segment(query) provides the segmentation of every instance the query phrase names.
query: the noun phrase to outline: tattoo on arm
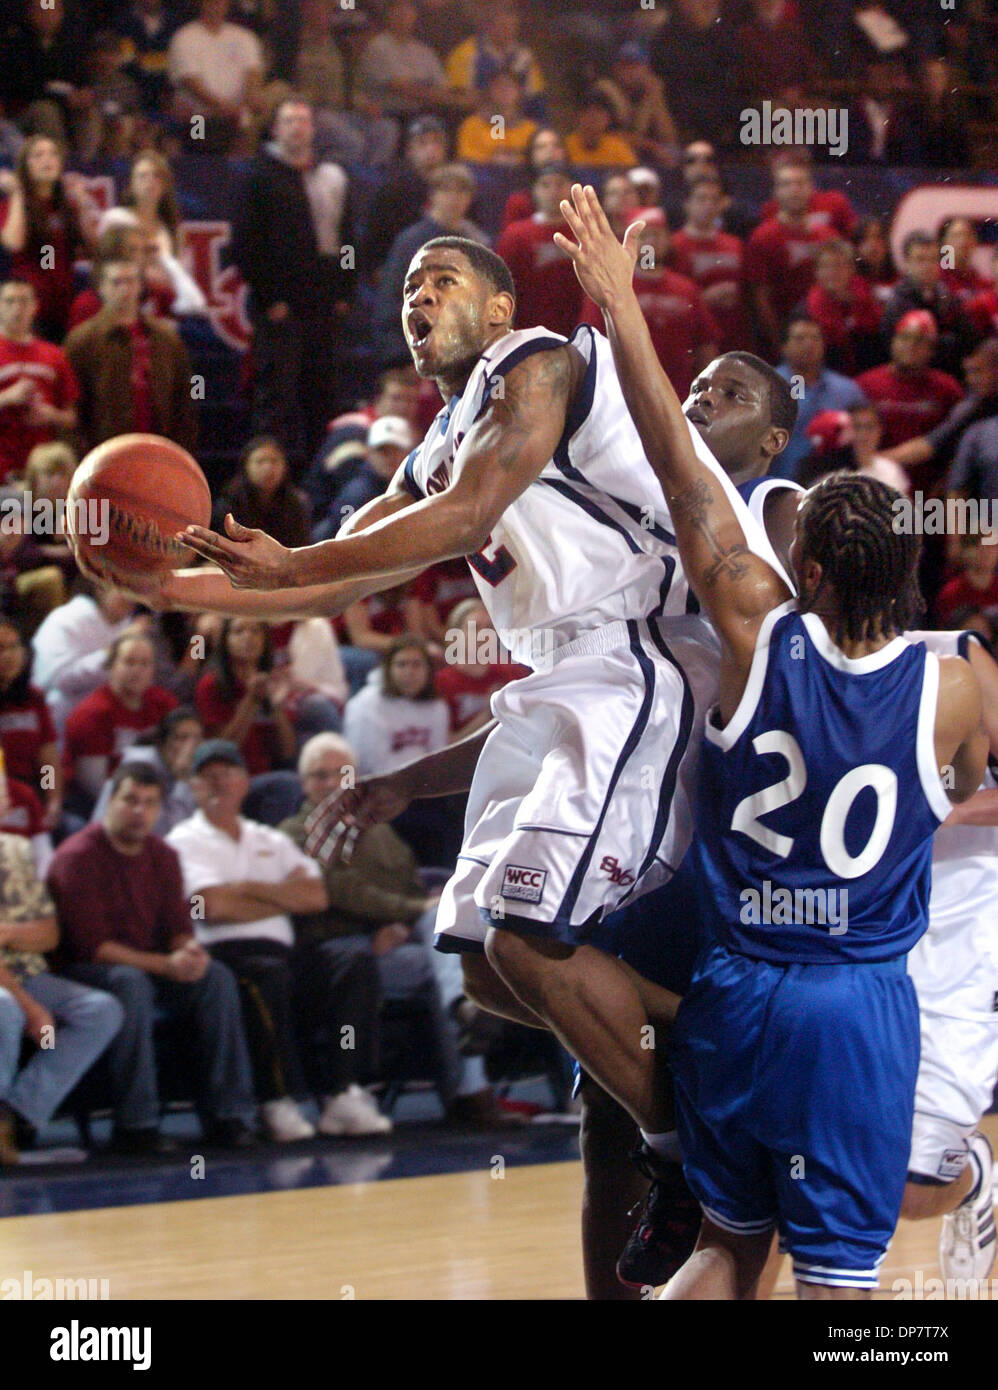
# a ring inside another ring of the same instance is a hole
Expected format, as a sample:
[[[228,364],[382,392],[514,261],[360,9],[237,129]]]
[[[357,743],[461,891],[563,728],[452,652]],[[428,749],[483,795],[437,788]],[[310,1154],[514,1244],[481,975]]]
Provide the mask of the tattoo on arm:
[[[703,575],[703,583],[709,588],[714,586],[720,578],[725,577],[736,582],[745,579],[751,571],[746,559],[750,553],[744,543],[726,547],[721,545],[711,523],[710,510],[715,504],[710,487],[703,479],[698,479],[669,500],[670,511],[674,519],[682,518],[699,532],[715,560]]]
[[[493,401],[489,419],[500,433],[492,461],[500,468],[508,468],[514,464],[537,429],[538,423],[564,413],[571,394],[574,375],[567,348],[532,355],[501,381],[504,391]]]

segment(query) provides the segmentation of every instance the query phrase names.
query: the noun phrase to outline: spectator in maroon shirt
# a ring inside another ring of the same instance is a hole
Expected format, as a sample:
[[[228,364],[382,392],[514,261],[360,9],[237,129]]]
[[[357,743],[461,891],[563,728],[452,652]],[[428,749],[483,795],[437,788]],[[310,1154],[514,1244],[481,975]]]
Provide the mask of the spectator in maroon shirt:
[[[766,349],[778,361],[783,324],[793,309],[806,295],[814,280],[814,254],[820,243],[834,238],[835,233],[825,224],[812,225],[808,216],[809,201],[814,190],[809,167],[805,164],[784,163],[776,170],[774,182],[778,210],[775,216],[760,223],[749,237],[746,252],[746,273],[753,294],[758,324]]]
[[[34,287],[27,281],[10,280],[0,285],[0,483],[10,474],[21,475],[30,453],[36,445],[54,441],[60,433],[74,429],[77,422],[76,403],[80,390],[73,370],[62,349],[34,335],[34,322],[38,302]]]
[[[819,246],[815,259],[815,281],[804,301],[805,312],[821,326],[825,340],[827,365],[833,370],[851,376],[882,361],[879,329],[882,312],[868,285],[855,270],[852,248],[846,242],[836,239]]]
[[[891,362],[860,374],[855,383],[877,408],[884,425],[883,447],[888,450],[926,433],[940,423],[963,396],[962,388],[952,376],[930,366],[937,335],[936,324],[927,311],[912,311],[899,320],[891,342]],[[939,481],[935,476],[912,476],[914,488],[929,488]]]
[[[818,75],[817,60],[808,41],[807,33],[791,0],[751,0],[751,17],[737,30],[737,48],[740,60],[742,88],[748,93],[759,98],[782,98],[789,89],[808,90]]]
[[[990,289],[989,279],[977,269],[975,254],[979,245],[976,227],[972,219],[960,216],[952,216],[944,220],[940,225],[938,234],[940,246],[941,280],[961,304],[965,305],[977,295]]]
[[[63,793],[63,774],[56,733],[44,694],[30,682],[30,651],[18,627],[9,620],[0,618],[0,738],[7,776],[41,794],[44,802],[45,829],[52,830],[61,816]]]
[[[518,330],[541,326],[569,337],[578,322],[583,296],[570,259],[554,243],[555,232],[569,233],[560,209],[560,202],[569,197],[571,188],[570,172],[566,166],[549,163],[538,171],[531,186],[536,211],[532,217],[514,223],[503,232],[496,245],[496,251],[509,267],[517,291],[516,324]]]
[[[998,335],[998,293],[995,288],[998,284],[998,245],[992,252],[990,264],[992,280],[982,291],[965,303],[965,313],[975,336],[980,339]]]
[[[77,796],[90,808],[100,792],[106,779],[115,771],[125,751],[141,736],[153,732],[163,717],[178,704],[176,697],[155,683],[155,651],[152,640],[140,634],[131,633],[118,637],[111,648],[107,662],[108,682],[79,703],[67,720],[65,734],[65,758],[67,775]]]
[[[695,377],[716,355],[721,331],[693,281],[667,268],[670,248],[670,236],[665,214],[661,209],[641,209],[634,217],[646,223],[635,269],[634,289],[652,338],[657,356],[681,400],[685,398]],[[597,306],[587,298],[582,311],[582,320],[605,332],[604,318]]]
[[[67,331],[69,310],[74,294],[74,262],[87,254],[90,230],[79,209],[83,186],[64,175],[64,152],[57,142],[45,135],[34,135],[26,141],[20,153],[15,171],[0,173],[0,192],[7,193],[6,201],[0,211],[0,246],[11,255],[13,277],[31,282],[38,298],[37,328],[40,335],[52,342],[60,342]]]
[[[829,227],[841,237],[848,240],[853,238],[859,225],[857,214],[847,195],[839,189],[817,189],[812,183],[806,206],[806,216],[808,225],[813,228],[818,226]],[[775,187],[777,173],[781,167],[802,167],[810,171],[812,162],[810,151],[805,147],[798,147],[791,150],[780,150],[774,153],[771,163]],[[780,207],[778,199],[774,196],[764,204],[759,217],[760,223],[777,215]]]
[[[238,745],[251,775],[266,772],[291,764],[296,754],[295,729],[284,706],[292,694],[288,674],[274,671],[270,632],[265,623],[246,617],[227,618],[209,670],[198,681],[194,700],[208,736],[228,740]]]
[[[725,199],[719,179],[707,176],[692,186],[685,201],[686,222],[672,237],[673,266],[675,270],[693,280],[720,329],[719,349],[723,352],[745,348],[749,343],[749,329],[745,310],[744,245],[741,239],[720,229]]]
[[[125,1009],[125,1021],[109,1054],[115,1125],[112,1149],[127,1154],[175,1153],[177,1144],[160,1133],[154,1035],[157,1010],[166,1011],[182,1052],[190,1055],[192,1075],[199,1087],[199,1111],[207,1143],[224,1148],[247,1148],[254,1142],[249,1126],[254,1108],[251,1075],[236,984],[231,972],[195,942],[177,852],[151,832],[161,811],[161,775],[148,763],[126,763],[116,772],[105,817],[68,838],[57,850],[48,873],[48,886],[55,901],[61,932],[59,956],[68,976],[115,994]]]

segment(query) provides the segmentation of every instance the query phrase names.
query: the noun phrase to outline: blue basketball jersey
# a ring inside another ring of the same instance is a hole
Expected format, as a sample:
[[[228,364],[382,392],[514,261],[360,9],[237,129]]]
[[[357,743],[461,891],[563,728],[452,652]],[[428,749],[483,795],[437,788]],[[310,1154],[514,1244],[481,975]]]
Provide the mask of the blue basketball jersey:
[[[899,636],[873,655],[851,660],[833,643],[817,614],[800,615],[791,602],[772,611],[762,626],[744,695],[723,731],[708,717],[699,770],[696,849],[708,931],[729,950],[780,963],[881,962],[907,953],[926,929],[933,832],[952,809],[935,764],[934,728],[939,672],[937,656]]]

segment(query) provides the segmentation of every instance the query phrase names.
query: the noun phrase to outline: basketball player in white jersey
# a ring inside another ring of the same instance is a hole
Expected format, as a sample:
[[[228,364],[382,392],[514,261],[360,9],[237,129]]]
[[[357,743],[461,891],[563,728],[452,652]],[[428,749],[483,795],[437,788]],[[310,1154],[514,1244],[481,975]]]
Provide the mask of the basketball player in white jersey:
[[[447,405],[383,497],[358,514],[347,536],[315,546],[289,551],[266,535],[227,523],[228,537],[191,527],[183,539],[242,588],[299,590],[303,604],[317,597],[323,613],[437,561],[466,554],[492,621],[518,659],[532,665],[540,648],[554,646],[554,661],[493,697],[498,722],[474,773],[463,853],[437,913],[442,945],[464,951],[467,992],[487,1007],[521,1021],[543,1020],[648,1132],[668,1123],[653,1052],[642,1045],[646,1024],[674,1001],[583,940],[590,923],[668,878],[684,854],[692,832],[691,783],[703,717],[717,680],[713,635],[693,613],[664,498],[620,393],[606,338],[582,328],[570,343],[541,329],[514,331],[515,295],[507,267],[485,247],[444,237],[421,248],[406,274],[403,323],[417,370],[436,379]],[[692,445],[729,498],[755,551],[777,564],[765,536],[690,425]]]
[[[995,1258],[995,1225],[992,1198],[993,1159],[989,1142],[977,1127],[990,1103],[998,1076],[998,787],[990,769],[978,794],[954,809],[934,840],[928,930],[908,956],[908,970],[918,993],[921,1024],[921,1055],[916,1092],[911,1154],[902,1216],[915,1220],[944,1216],[939,1248],[940,1269],[944,1280],[987,1279]],[[973,632],[918,632],[905,634],[940,656],[960,655],[970,662],[981,684],[992,762],[998,757],[998,666]]]

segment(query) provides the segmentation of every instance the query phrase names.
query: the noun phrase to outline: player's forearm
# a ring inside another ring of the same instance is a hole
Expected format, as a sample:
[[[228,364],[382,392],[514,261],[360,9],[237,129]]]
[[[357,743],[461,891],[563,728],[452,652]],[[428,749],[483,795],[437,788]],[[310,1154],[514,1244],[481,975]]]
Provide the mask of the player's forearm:
[[[269,906],[272,912],[301,913],[312,913],[324,910],[328,905],[328,895],[323,878],[292,878],[280,883],[247,881],[239,885],[242,895]]]
[[[492,518],[485,522],[477,509],[468,506],[448,493],[419,503],[360,532],[292,551],[287,574],[303,586],[312,586],[335,580],[342,582],[386,577],[402,570],[427,567],[432,564],[473,553],[487,542]]]
[[[405,765],[390,776],[398,788],[412,798],[432,798],[468,791],[484,744],[495,726],[496,720],[491,720],[486,727],[439,751]]]
[[[375,591],[376,586],[364,581],[320,584],[286,589],[264,590],[236,589],[221,570],[210,567],[173,571],[156,602],[156,607],[170,610],[192,612],[212,612],[232,616],[246,616],[287,621],[319,616],[336,617],[355,602]]]
[[[689,485],[704,469],[693,449],[687,424],[677,394],[658,360],[646,322],[632,288],[628,287],[604,307],[604,314],[620,385],[630,414],[640,437],[643,449],[667,497]]]

